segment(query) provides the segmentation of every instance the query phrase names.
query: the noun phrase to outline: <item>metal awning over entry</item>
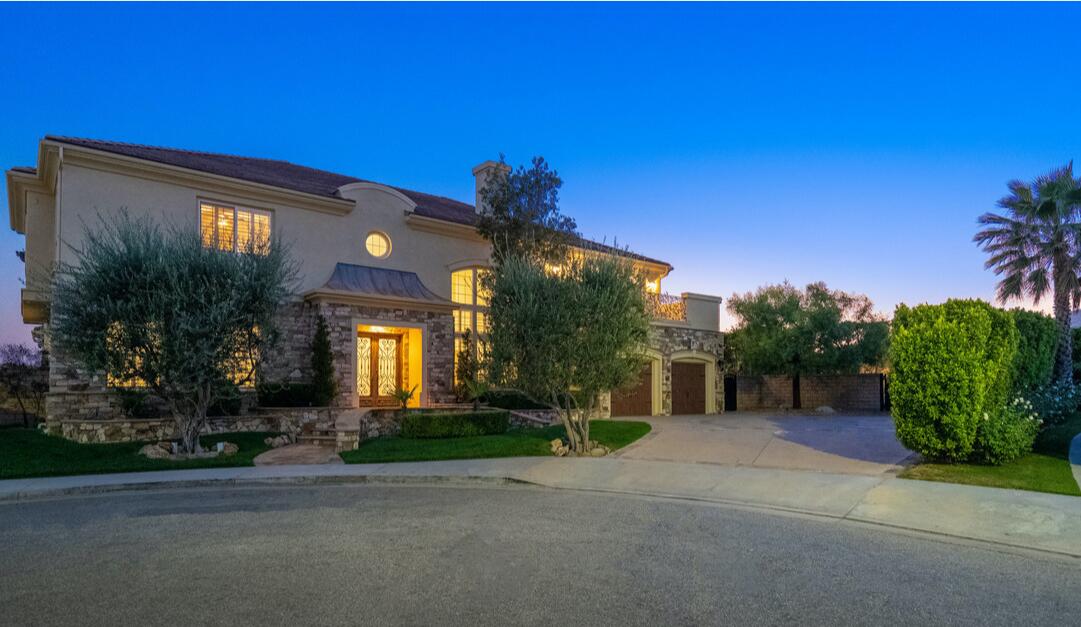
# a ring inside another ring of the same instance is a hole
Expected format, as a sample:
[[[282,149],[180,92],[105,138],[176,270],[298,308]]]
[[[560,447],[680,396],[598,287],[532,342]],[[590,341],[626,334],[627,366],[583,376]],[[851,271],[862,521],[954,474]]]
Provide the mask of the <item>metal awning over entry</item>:
[[[445,310],[449,311],[458,307],[455,303],[436,294],[425,286],[416,273],[412,272],[345,263],[338,263],[329,279],[322,287],[305,294],[305,298],[311,300],[319,298],[341,302],[356,302],[360,304],[407,306],[411,308]]]

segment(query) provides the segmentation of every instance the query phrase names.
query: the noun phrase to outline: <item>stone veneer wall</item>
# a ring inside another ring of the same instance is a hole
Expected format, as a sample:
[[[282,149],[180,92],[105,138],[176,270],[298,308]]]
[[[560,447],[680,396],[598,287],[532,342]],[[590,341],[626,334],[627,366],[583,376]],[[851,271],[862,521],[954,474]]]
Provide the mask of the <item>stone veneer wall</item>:
[[[298,302],[287,305],[281,324],[282,332],[280,346],[273,357],[264,360],[262,378],[268,381],[310,381],[310,366],[311,344],[315,326],[316,315],[321,314],[327,320],[339,390],[337,404],[342,407],[357,407],[355,348],[354,340],[357,330],[354,324],[355,319],[377,320],[387,326],[393,326],[397,323],[423,324],[422,341],[426,344],[425,361],[425,388],[429,404],[453,402],[453,318],[451,313],[398,308],[373,307],[324,302],[320,303]]]
[[[651,326],[650,347],[661,354],[662,374],[661,390],[662,396],[662,413],[670,416],[672,409],[672,381],[671,372],[672,354],[681,351],[694,351],[711,355],[718,361],[723,357],[724,335],[720,332],[657,324]],[[715,371],[714,391],[717,411],[722,412],[724,405],[723,369],[718,365]]]
[[[724,335],[718,331],[710,331],[665,324],[653,324],[650,329],[649,340],[649,348],[661,355],[661,415],[670,415],[672,410],[672,379],[671,374],[672,354],[683,351],[692,351],[711,355],[717,362],[723,357]],[[724,406],[724,389],[722,368],[718,365],[716,369],[716,378],[714,382],[714,390],[717,412],[722,411]],[[610,394],[603,394],[601,400],[601,410],[597,416],[606,418],[611,415]]]
[[[356,408],[355,360],[353,338],[356,332],[353,322],[356,318],[379,320],[390,326],[403,322],[422,324],[426,348],[426,394],[431,404],[453,402],[453,319],[450,313],[296,301],[285,305],[279,315],[280,342],[261,363],[260,380],[278,382],[310,382],[311,343],[314,335],[316,315],[322,313],[328,324],[339,387],[338,406]],[[49,359],[49,391],[46,397],[46,419],[49,430],[56,434],[101,433],[107,430],[120,438],[155,439],[125,434],[133,433],[155,434],[166,427],[148,426],[155,421],[133,420],[122,412],[116,394],[105,385],[104,375],[85,372],[55,352]],[[245,408],[254,404],[254,395],[249,395]],[[110,428],[104,421],[116,422]],[[82,439],[98,436],[78,436]]]

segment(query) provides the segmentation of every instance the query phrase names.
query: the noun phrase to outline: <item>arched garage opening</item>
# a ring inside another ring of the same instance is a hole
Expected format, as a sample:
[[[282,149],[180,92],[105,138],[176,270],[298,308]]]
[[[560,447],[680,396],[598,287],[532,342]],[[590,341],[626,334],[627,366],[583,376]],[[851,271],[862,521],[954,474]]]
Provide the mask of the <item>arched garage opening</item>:
[[[652,350],[647,353],[649,358],[641,373],[637,382],[633,386],[620,390],[614,390],[611,394],[611,417],[618,417],[659,415],[663,414],[662,382],[663,378],[663,363],[661,353]]]
[[[671,355],[671,379],[672,415],[711,413],[717,413],[716,396],[716,356],[700,351],[677,351]]]

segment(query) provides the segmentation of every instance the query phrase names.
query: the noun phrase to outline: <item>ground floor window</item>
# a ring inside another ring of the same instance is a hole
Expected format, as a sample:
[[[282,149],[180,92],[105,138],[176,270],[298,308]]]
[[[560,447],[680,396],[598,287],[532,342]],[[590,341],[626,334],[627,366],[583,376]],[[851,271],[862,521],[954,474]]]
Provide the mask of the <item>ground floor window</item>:
[[[452,301],[459,305],[459,309],[453,312],[454,320],[454,339],[455,378],[458,379],[458,363],[462,352],[468,343],[474,359],[482,359],[487,349],[488,311],[488,292],[485,282],[489,269],[481,267],[460,269],[451,274],[451,289]]]

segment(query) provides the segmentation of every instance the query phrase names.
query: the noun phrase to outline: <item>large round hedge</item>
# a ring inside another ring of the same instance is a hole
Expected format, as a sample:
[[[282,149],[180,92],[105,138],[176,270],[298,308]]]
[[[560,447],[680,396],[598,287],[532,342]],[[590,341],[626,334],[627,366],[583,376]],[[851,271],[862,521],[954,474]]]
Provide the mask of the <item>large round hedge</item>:
[[[1019,335],[1011,314],[978,300],[951,300],[939,305],[898,306],[892,324],[890,393],[892,410],[898,438],[907,447],[931,459],[961,462],[971,455],[975,446],[979,421],[1000,414],[1009,396],[1013,363],[1018,347]]]

